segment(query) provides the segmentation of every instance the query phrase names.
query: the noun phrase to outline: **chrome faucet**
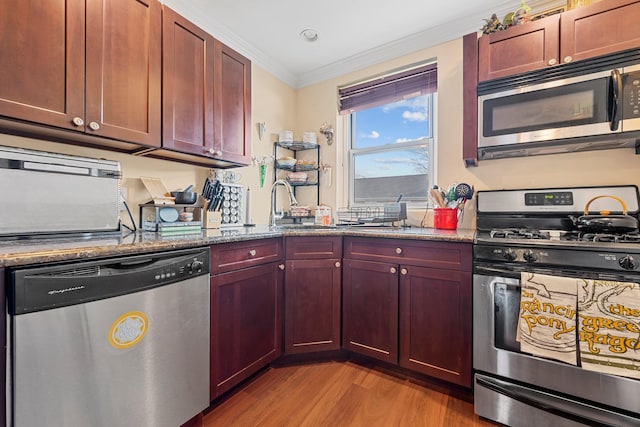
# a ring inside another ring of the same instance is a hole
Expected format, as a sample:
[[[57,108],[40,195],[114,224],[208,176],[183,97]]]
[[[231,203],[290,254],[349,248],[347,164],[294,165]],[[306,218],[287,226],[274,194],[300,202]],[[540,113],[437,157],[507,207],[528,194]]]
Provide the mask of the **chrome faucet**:
[[[275,226],[276,224],[275,203],[276,205],[276,189],[278,185],[282,185],[286,188],[289,199],[290,206],[297,206],[298,203],[294,195],[293,190],[290,184],[286,180],[280,179],[274,182],[271,188],[271,201],[270,220],[269,222],[270,226]]]

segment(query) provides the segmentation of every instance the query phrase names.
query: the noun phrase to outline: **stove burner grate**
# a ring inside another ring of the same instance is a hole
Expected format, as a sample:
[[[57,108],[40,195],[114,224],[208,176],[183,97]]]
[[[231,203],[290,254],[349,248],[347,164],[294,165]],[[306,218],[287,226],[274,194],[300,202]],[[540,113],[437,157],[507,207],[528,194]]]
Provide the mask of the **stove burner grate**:
[[[508,228],[506,229],[494,229],[490,231],[490,237],[493,238],[518,239],[524,239],[547,240],[551,238],[548,232],[543,232],[538,230],[534,230],[521,228]]]
[[[625,243],[640,243],[640,234],[638,233],[615,234],[611,233],[600,233],[578,232],[574,232],[570,234],[569,240],[575,241],[598,242]]]

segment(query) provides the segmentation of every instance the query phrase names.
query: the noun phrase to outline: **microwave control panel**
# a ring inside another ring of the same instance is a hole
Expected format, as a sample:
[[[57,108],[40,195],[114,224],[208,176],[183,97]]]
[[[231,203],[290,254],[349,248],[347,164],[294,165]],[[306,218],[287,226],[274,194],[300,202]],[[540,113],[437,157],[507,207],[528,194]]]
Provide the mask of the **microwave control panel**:
[[[626,73],[623,76],[623,105],[622,110],[624,119],[640,118],[640,71],[636,71],[632,72]]]

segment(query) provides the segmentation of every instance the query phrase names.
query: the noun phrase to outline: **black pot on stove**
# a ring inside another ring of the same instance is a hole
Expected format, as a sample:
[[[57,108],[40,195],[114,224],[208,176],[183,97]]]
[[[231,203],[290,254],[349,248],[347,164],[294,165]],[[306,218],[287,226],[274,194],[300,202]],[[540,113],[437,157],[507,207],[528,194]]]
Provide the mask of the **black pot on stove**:
[[[618,197],[610,195],[600,195],[589,200],[586,205],[584,211],[584,215],[579,217],[569,216],[574,226],[579,230],[587,232],[626,233],[638,231],[638,219],[627,214],[627,207],[623,200]],[[596,200],[604,197],[613,198],[621,204],[622,208],[622,214],[611,215],[609,211],[600,211],[598,215],[590,214],[589,209],[591,203]]]

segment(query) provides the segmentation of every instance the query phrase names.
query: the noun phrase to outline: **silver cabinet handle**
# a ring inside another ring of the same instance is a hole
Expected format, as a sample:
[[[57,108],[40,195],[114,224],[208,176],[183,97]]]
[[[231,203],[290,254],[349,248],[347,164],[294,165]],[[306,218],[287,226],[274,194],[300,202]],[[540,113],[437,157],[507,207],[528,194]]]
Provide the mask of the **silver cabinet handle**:
[[[213,155],[215,154],[215,150],[212,148],[207,149],[209,150],[205,149],[204,150],[204,151],[209,153],[209,154]]]
[[[548,61],[548,65],[552,66],[556,64],[557,62],[558,61],[554,58],[553,58]]]
[[[281,270],[284,270],[285,269],[285,265],[284,264],[281,264],[277,267]]]
[[[397,271],[398,270],[394,267],[391,267],[390,269],[390,273],[395,274]]]
[[[400,272],[402,275],[406,275],[408,274],[408,270],[404,268],[402,268]]]
[[[395,249],[396,254],[402,254],[403,251],[402,248],[399,247]]]
[[[100,125],[97,122],[93,121],[89,123],[89,128],[92,130],[96,131],[100,129]]]
[[[78,117],[74,117],[72,120],[72,122],[75,126],[79,127],[84,125],[84,121],[82,118]]]
[[[568,63],[572,61],[573,60],[572,56],[566,56],[564,59],[564,63]]]
[[[341,264],[338,260],[336,263],[335,261],[335,267],[338,268],[342,265]]]
[[[222,155],[222,151],[217,151],[216,150],[215,155],[220,156]]]
[[[253,257],[254,256],[255,256],[257,252],[255,251],[257,250],[253,249],[249,251],[249,255]]]

